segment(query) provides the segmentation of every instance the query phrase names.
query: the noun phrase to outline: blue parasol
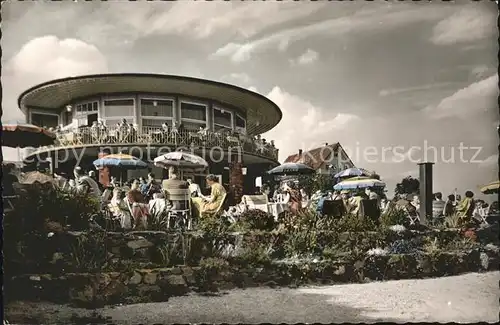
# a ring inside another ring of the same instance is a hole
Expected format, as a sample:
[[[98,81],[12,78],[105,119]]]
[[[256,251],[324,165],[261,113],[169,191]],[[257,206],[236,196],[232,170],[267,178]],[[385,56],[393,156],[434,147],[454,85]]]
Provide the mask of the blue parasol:
[[[129,155],[123,154],[116,154],[114,155],[109,155],[102,158],[98,159],[93,162],[94,166],[98,168],[101,167],[119,167],[125,169],[143,169],[148,168],[148,164],[141,160],[135,157]]]

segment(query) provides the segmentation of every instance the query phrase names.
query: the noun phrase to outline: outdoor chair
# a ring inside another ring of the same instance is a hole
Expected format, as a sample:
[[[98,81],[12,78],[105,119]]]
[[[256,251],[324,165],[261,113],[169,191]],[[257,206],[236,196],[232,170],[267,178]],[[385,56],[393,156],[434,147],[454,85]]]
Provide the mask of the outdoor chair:
[[[245,209],[248,210],[254,209],[263,211],[267,213],[269,213],[268,199],[267,195],[263,194],[261,195],[243,195],[242,199],[242,203],[245,205]]]
[[[364,215],[370,218],[377,223],[378,223],[380,215],[380,210],[378,207],[378,203],[377,199],[372,199],[370,200],[362,200]]]
[[[323,207],[321,213],[323,216],[327,216],[336,218],[340,218],[347,213],[344,204],[345,203],[341,200],[325,200],[323,203]]]
[[[15,195],[9,195],[7,196],[2,196],[4,213],[13,211],[15,209],[14,206],[14,202],[21,196]]]
[[[408,209],[407,205],[406,207],[405,205],[404,210],[407,214],[408,220],[409,218],[410,225],[413,225],[420,222],[420,218],[417,210],[415,209]]]
[[[485,224],[489,224],[488,219],[490,209],[490,205],[487,205],[489,206],[485,208],[480,207],[477,211],[477,216],[480,222]]]
[[[191,197],[189,189],[169,189],[165,191],[167,200],[172,202],[172,205],[175,206],[174,203],[179,202],[181,207],[180,209],[175,209],[173,208],[168,211],[167,220],[167,228],[170,228],[170,222],[172,217],[177,218],[181,217],[184,223],[187,224],[187,228],[191,230],[192,224],[192,216]]]

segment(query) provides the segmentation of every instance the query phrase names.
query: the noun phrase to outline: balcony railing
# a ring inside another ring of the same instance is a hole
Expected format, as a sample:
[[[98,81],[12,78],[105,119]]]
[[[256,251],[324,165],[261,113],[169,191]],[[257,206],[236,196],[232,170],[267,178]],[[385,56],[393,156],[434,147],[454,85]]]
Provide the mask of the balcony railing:
[[[273,144],[265,142],[261,139],[249,137],[241,133],[227,132],[216,132],[205,130],[178,130],[170,129],[166,130],[160,127],[125,128],[118,126],[105,127],[107,128],[85,127],[81,127],[71,130],[59,131],[55,131],[57,136],[55,144],[45,148],[53,148],[92,145],[140,145],[184,147],[199,147],[212,148],[216,147],[225,150],[237,148],[246,153],[250,153],[277,160],[278,158],[278,151]]]

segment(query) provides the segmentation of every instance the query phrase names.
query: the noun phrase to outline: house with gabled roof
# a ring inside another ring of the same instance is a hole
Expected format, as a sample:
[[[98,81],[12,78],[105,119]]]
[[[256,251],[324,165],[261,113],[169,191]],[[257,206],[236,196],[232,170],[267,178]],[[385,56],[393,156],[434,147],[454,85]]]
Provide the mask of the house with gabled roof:
[[[302,163],[314,169],[319,173],[325,174],[336,173],[342,170],[355,167],[354,164],[340,144],[339,142],[332,144],[325,143],[325,145],[308,151],[298,150],[299,153],[288,156],[284,162],[287,163]]]

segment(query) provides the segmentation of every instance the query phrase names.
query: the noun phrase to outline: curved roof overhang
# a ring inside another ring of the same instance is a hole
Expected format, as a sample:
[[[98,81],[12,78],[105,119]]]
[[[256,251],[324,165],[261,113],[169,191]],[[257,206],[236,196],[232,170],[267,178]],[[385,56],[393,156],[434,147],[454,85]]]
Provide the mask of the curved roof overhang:
[[[31,152],[24,157],[23,162],[25,164],[33,163],[37,158],[50,155],[55,155],[64,162],[77,161],[85,156],[89,156],[97,158],[99,151],[102,149],[103,145],[78,145],[80,146],[62,147],[44,147],[36,149]],[[104,146],[107,148],[111,148],[116,154],[116,151],[123,152],[130,154],[135,154],[129,151],[131,148],[140,149],[141,155],[145,155],[139,158],[147,161],[157,156],[159,148],[162,148],[161,155],[170,151],[165,151],[165,146],[150,146],[146,145],[126,146],[119,144],[110,144]],[[269,164],[272,168],[279,165],[279,161],[263,156],[247,152],[242,152],[241,157],[244,165],[261,164]],[[210,152],[215,160],[220,161],[225,156],[229,156],[229,155],[227,150]],[[194,149],[193,153],[204,157],[206,153],[202,148]]]
[[[99,95],[106,95],[117,93],[135,92],[140,93],[161,93],[176,94],[180,96],[188,96],[208,99],[232,106],[242,110],[247,113],[247,133],[252,134],[259,134],[268,131],[278,124],[282,117],[282,112],[276,104],[264,96],[246,89],[232,85],[214,81],[181,76],[153,74],[127,73],[123,74],[104,74],[80,76],[54,80],[37,85],[23,92],[18,99],[19,108],[26,113],[26,107],[35,107],[58,110],[76,99]]]

